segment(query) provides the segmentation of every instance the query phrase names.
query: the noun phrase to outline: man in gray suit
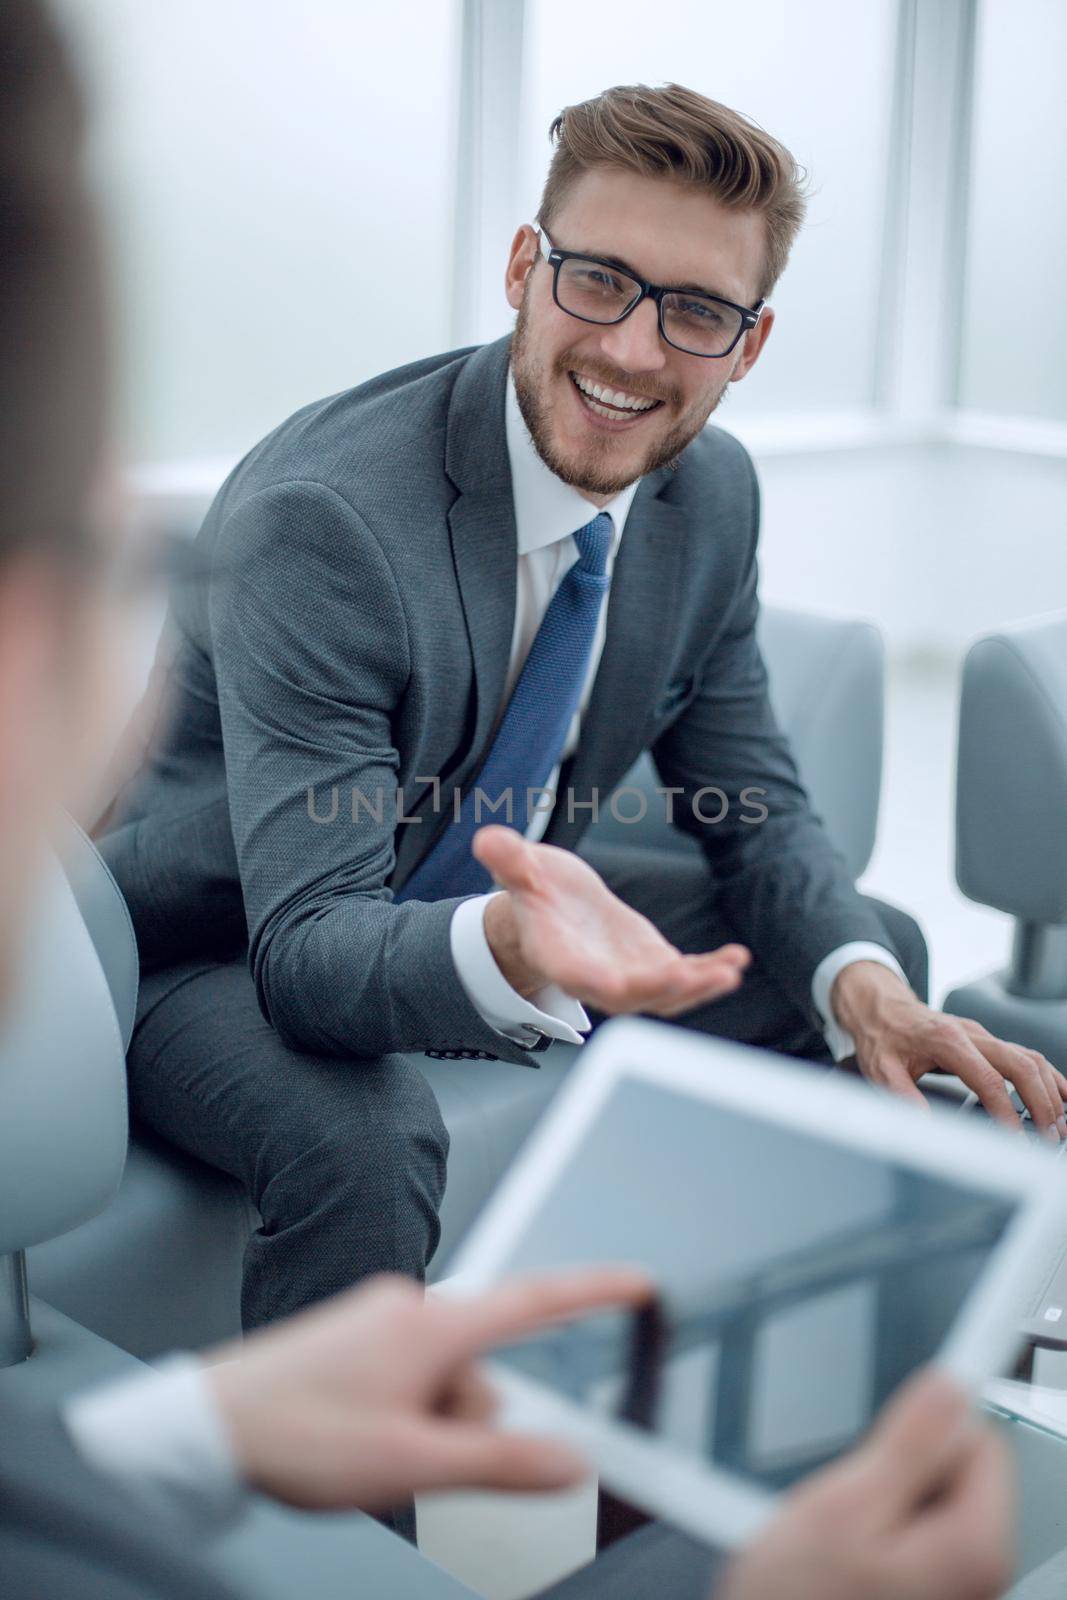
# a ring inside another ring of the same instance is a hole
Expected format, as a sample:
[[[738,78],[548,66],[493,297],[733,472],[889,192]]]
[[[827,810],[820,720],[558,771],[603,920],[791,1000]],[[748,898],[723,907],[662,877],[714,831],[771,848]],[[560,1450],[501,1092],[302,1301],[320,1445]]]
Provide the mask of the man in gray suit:
[[[500,1058],[526,1067],[551,1036],[579,1041],[593,1013],[684,1014],[687,1025],[825,1063],[852,1056],[865,1076],[913,1099],[926,1069],[957,1071],[999,1119],[1015,1120],[1002,1080],[1009,1075],[1050,1137],[1064,1136],[1063,1080],[1044,1059],[926,1006],[926,947],[911,916],[859,893],[810,804],[771,708],[756,638],[759,501],[754,470],[739,442],[706,422],[727,387],[751,371],[774,324],[768,298],[803,216],[797,169],[786,149],[738,114],[677,86],[616,88],[564,112],[537,222],[516,232],[504,282],[517,319],[513,337],[415,362],[299,411],[247,455],[220,490],[199,537],[217,572],[211,591],[174,601],[154,674],[170,719],[108,816],[102,848],[129,902],[146,970],[129,1075],[134,1113],[169,1139],[242,1180],[264,1218],[246,1257],[243,1316],[253,1327],[384,1266],[420,1275],[435,1245],[447,1139],[427,1080],[399,1052]],[[644,861],[582,843],[591,818],[642,750],[651,750],[675,823],[701,840],[702,858]]]

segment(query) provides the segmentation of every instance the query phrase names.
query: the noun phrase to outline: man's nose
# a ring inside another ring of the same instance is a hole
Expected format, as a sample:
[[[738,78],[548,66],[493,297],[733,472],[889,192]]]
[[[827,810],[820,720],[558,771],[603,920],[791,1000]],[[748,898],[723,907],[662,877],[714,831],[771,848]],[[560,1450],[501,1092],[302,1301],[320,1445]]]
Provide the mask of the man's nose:
[[[666,365],[667,351],[659,332],[658,309],[652,300],[646,299],[622,322],[603,327],[600,340],[601,348],[605,358],[619,368],[629,372],[653,372],[661,370]]]

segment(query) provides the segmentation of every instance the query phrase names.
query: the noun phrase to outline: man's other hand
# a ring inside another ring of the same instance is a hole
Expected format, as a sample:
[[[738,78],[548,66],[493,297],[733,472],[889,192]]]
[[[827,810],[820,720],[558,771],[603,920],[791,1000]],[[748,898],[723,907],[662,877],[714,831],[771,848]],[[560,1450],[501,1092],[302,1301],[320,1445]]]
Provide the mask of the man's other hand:
[[[965,1398],[947,1377],[929,1369],[910,1380],[886,1408],[866,1442],[853,1453],[792,1491],[764,1533],[733,1562],[716,1600],[926,1600],[993,1600],[1012,1580],[1013,1487],[1004,1443],[969,1414]]]
[[[916,1080],[931,1069],[957,1075],[975,1093],[991,1117],[1014,1130],[1021,1126],[1004,1081],[1010,1081],[1029,1110],[1035,1126],[1053,1143],[1067,1137],[1064,1104],[1067,1099],[1067,1080],[1040,1052],[998,1039],[978,1022],[938,1012],[923,1003],[895,973],[880,963],[860,960],[841,969],[830,993],[834,1014],[855,1040],[857,1067],[868,1080],[926,1105]]]
[[[593,868],[572,852],[524,839],[517,831],[497,825],[482,828],[474,837],[473,852],[507,893],[494,897],[485,909],[485,932],[491,951],[506,980],[525,999],[551,981],[577,1000],[607,1014],[642,1012],[671,1017],[736,990],[752,957],[744,945],[730,943],[711,953],[683,954],[668,942],[650,921],[613,895]]]
[[[509,1284],[474,1298],[426,1295],[418,1284],[400,1277],[382,1276],[208,1357],[207,1377],[242,1474],[250,1486],[281,1501],[301,1508],[379,1510],[401,1503],[420,1491],[461,1488],[536,1491],[558,1490],[581,1481],[588,1468],[570,1448],[550,1440],[502,1432],[492,1425],[496,1396],[476,1363],[483,1352],[533,1333],[550,1323],[614,1306],[638,1305],[653,1293],[649,1281],[635,1271],[621,1268],[556,1273]]]

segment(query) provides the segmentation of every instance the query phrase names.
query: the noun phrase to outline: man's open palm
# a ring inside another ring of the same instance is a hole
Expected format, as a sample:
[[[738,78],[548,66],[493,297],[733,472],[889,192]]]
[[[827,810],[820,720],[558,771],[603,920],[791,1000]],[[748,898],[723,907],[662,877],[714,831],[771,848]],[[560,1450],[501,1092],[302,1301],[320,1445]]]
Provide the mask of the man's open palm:
[[[593,868],[573,853],[553,846],[526,841],[517,831],[496,825],[481,829],[474,837],[473,852],[507,893],[490,902],[484,922],[489,943],[505,977],[520,994],[530,995],[551,981],[579,1001],[607,1014],[640,1012],[672,1017],[737,988],[751,957],[745,946],[731,943],[713,952],[683,955],[647,919],[613,895]]]

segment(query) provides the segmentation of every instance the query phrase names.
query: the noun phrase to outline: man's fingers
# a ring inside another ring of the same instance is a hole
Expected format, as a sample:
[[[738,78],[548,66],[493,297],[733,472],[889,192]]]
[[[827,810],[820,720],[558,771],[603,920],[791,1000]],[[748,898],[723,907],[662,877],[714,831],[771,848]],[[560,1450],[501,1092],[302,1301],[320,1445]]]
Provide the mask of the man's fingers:
[[[745,946],[728,945],[707,954],[678,956],[665,977],[641,1000],[639,1008],[665,1016],[674,1016],[732,992],[743,982],[744,972],[752,958]]]
[[[475,1365],[467,1365],[449,1380],[448,1387],[437,1408],[441,1414],[457,1420],[482,1423],[490,1421],[498,1412],[500,1403],[499,1394],[487,1377]]]
[[[1023,1049],[1023,1053],[1032,1060],[1042,1075],[1054,1109],[1057,1129],[1062,1137],[1067,1138],[1067,1114],[1065,1110],[1064,1089],[1065,1081],[1063,1077],[1041,1053],[1031,1049],[1015,1046],[1016,1049]]]
[[[613,1307],[634,1307],[648,1302],[655,1293],[653,1282],[643,1273],[631,1267],[609,1267],[541,1275],[516,1281],[468,1299],[460,1288],[438,1302],[452,1359],[469,1357],[532,1332],[549,1323]]]
[[[897,1096],[929,1110],[929,1102],[916,1083],[904,1062],[896,1057],[888,1056],[880,1059],[877,1081],[885,1088]]]
[[[472,843],[472,853],[492,874],[495,879],[503,888],[532,891],[540,886],[540,877],[536,850],[517,830],[499,825],[489,825],[475,832]]]
[[[1059,1143],[1059,1125],[1063,1117],[1063,1105],[1056,1087],[1050,1065],[1036,1053],[1011,1045],[1001,1047],[1009,1053],[1004,1070],[1030,1111],[1034,1123],[1052,1140]]]
[[[992,1118],[1008,1128],[1021,1131],[1020,1119],[1012,1103],[1002,1075],[986,1058],[971,1039],[950,1024],[941,1029],[930,1047],[930,1054],[937,1066],[956,1075],[977,1094],[984,1108]]]
[[[1001,1594],[1010,1582],[1013,1564],[1014,1485],[1007,1446],[990,1431],[976,1432],[940,1496],[903,1531],[896,1543],[893,1565],[900,1581],[900,1592],[994,1597]],[[931,1586],[931,1579],[940,1572],[944,1578]]]
[[[584,973],[575,973],[570,992],[609,1015],[643,1012],[664,1016],[673,1016],[733,991],[742,981],[744,969],[752,958],[746,948],[738,945],[723,946],[721,950],[700,955],[683,955],[661,942],[666,948],[656,951],[654,959],[633,962],[633,971],[627,970],[620,964],[608,969],[587,967]]]
[[[1000,1040],[991,1035],[980,1038],[975,1047],[1005,1079],[1010,1081],[1029,1110],[1035,1126],[1058,1140],[1057,1124],[1063,1115],[1063,1107],[1053,1083],[1051,1068],[1044,1058],[1017,1045]]]
[[[749,949],[740,943],[730,943],[710,952],[706,952],[680,957],[683,962],[691,965],[694,971],[711,971],[714,967],[726,966],[735,970],[740,974],[751,964],[752,957]]]
[[[544,1438],[499,1432],[479,1425],[444,1422],[419,1426],[402,1456],[417,1463],[418,1480],[414,1488],[476,1488],[507,1492],[520,1491],[531,1492],[559,1490],[579,1484],[588,1476],[589,1465],[572,1447]]]
[[[929,1366],[907,1380],[882,1410],[866,1441],[850,1460],[856,1472],[871,1479],[870,1493],[877,1493],[889,1524],[937,1491],[972,1438],[976,1425],[970,1415],[966,1395],[946,1374]]]

